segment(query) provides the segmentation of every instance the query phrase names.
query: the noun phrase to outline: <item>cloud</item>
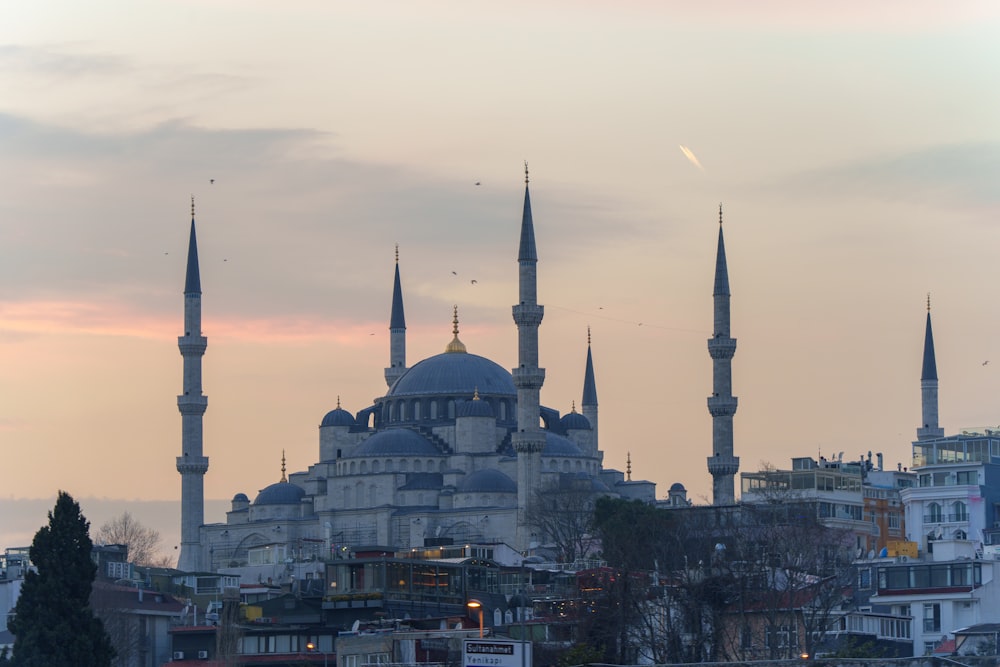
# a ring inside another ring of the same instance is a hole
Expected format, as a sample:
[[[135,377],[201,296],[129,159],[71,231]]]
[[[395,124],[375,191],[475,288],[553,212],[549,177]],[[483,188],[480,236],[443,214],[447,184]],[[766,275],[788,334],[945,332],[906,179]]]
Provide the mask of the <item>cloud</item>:
[[[60,80],[96,75],[102,76],[127,74],[131,68],[124,57],[102,53],[82,53],[65,45],[28,46],[16,44],[2,44],[0,48],[0,72],[17,74]]]
[[[884,200],[907,200],[915,202],[925,199],[960,207],[994,206],[1000,203],[1000,190],[996,186],[996,174],[1000,173],[1000,142],[979,142],[934,146],[917,151],[865,158],[804,172],[777,186],[787,192],[789,187],[830,196],[846,194]]]

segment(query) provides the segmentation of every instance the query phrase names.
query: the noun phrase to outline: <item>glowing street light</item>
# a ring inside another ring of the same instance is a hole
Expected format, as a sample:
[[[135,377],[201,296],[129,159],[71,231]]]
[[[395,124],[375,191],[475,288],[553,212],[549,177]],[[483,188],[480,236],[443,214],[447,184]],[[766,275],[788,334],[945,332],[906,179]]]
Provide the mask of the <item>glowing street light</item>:
[[[470,599],[466,606],[471,609],[478,610],[479,632],[479,637],[483,639],[484,633],[483,608],[482,603],[475,599]]]
[[[324,667],[328,667],[328,653],[321,651],[317,648],[316,644],[310,642],[306,644],[306,648],[308,652],[319,652],[323,655],[324,659]]]

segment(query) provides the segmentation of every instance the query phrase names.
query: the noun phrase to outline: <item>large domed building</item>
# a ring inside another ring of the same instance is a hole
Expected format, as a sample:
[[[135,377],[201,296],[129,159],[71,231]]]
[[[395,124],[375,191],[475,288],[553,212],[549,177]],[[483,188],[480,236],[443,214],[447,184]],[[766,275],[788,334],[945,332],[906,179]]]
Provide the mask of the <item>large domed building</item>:
[[[323,557],[372,545],[401,549],[454,542],[504,542],[523,552],[543,546],[547,538],[532,527],[531,513],[537,490],[571,484],[600,494],[655,500],[655,484],[628,480],[621,472],[603,468],[599,446],[597,393],[588,331],[581,413],[574,404],[567,415],[538,403],[545,372],[539,367],[538,330],[544,312],[535,295],[537,258],[527,178],[519,248],[519,296],[513,310],[518,332],[518,367],[512,371],[469,351],[459,337],[458,307],[454,308],[452,338],[441,353],[407,367],[403,294],[397,253],[391,303],[389,364],[383,372],[389,390],[370,405],[352,413],[338,404],[319,420],[318,460],[306,470],[286,475],[283,457],[281,480],[260,490],[251,503],[246,493],[236,493],[224,524],[203,524],[201,482],[209,460],[201,455],[201,418],[207,403],[200,386],[200,358],[207,342],[200,332],[200,292],[194,224],[192,220],[185,299],[185,336],[179,340],[185,365],[185,394],[177,399],[183,418],[184,443],[177,467],[182,476],[182,550],[178,568],[194,571],[281,561],[291,557]]]

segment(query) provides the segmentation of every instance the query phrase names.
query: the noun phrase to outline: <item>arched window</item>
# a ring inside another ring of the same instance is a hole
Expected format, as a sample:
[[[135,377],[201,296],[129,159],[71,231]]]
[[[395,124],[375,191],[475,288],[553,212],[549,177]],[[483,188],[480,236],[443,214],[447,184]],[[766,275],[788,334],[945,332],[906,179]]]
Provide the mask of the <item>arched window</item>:
[[[406,405],[402,400],[399,404],[399,420],[404,421],[407,419],[406,414],[407,414]]]
[[[408,461],[404,459],[400,461],[400,471],[403,472],[407,472],[409,468]]]
[[[368,471],[368,466],[367,461],[362,461],[360,464],[360,473],[365,475]]]
[[[952,505],[953,513],[953,520],[958,521],[967,521],[969,518],[966,504],[962,501],[957,501]]]
[[[445,472],[446,468],[446,461],[442,460],[439,465],[439,472]]]
[[[965,531],[961,530],[956,530],[954,534],[954,538],[957,540],[963,540],[967,539],[967,535]]]
[[[455,419],[455,400],[449,400],[447,405],[448,417],[450,419]]]
[[[507,401],[503,400],[499,400],[499,414],[500,420],[505,421],[507,418]]]
[[[932,501],[928,506],[928,512],[926,520],[929,523],[939,523],[943,520],[941,504]]]
[[[388,421],[392,422],[396,420],[396,407],[394,403],[390,403],[388,407]]]
[[[380,461],[376,460],[375,459],[372,463],[372,472],[375,473],[379,473],[380,471]]]
[[[421,472],[422,470],[422,462],[419,460],[415,460],[414,463],[414,472]]]
[[[352,461],[350,464],[350,474],[356,474],[356,462]]]
[[[566,472],[570,472],[570,463],[568,460],[564,460],[563,463],[563,471]]]
[[[438,416],[438,406],[436,401],[432,400],[430,403],[430,420],[436,420]]]
[[[418,400],[414,400],[413,407],[413,419],[418,421],[421,417],[421,405]]]
[[[392,459],[387,459],[385,466],[386,472],[392,472],[394,469],[394,463]]]

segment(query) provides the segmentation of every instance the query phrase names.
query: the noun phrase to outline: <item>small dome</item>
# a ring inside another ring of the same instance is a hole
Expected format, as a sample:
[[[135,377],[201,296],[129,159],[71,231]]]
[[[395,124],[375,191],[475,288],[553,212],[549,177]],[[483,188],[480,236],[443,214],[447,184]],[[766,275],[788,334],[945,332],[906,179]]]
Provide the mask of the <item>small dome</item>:
[[[564,430],[592,430],[592,427],[588,419],[582,414],[576,412],[572,412],[567,414],[560,419],[560,424]]]
[[[249,502],[249,499],[247,495],[243,493],[237,493],[232,499],[232,503],[241,502]]]
[[[338,426],[344,426],[351,427],[355,425],[356,421],[353,415],[349,412],[343,409],[338,407],[326,414],[323,419],[320,425],[321,427]]]
[[[387,456],[415,456],[440,455],[441,453],[431,442],[413,430],[402,428],[395,428],[378,432],[371,436],[360,445],[351,456],[355,458],[362,457]]]
[[[305,493],[302,488],[294,484],[287,482],[279,482],[268,486],[259,492],[254,502],[254,506],[266,505],[299,504]]]
[[[686,492],[686,490],[682,483],[676,482],[670,486],[669,491],[672,492]]]
[[[517,493],[517,487],[515,482],[503,472],[493,469],[482,469],[468,475],[459,483],[457,491],[464,493]]]
[[[486,401],[482,400],[477,397],[472,400],[462,401],[457,405],[456,414],[457,417],[486,417],[493,418],[494,414],[490,404]]]
[[[541,454],[544,456],[584,457],[583,453],[577,445],[567,438],[547,431],[545,435],[546,441]]]

